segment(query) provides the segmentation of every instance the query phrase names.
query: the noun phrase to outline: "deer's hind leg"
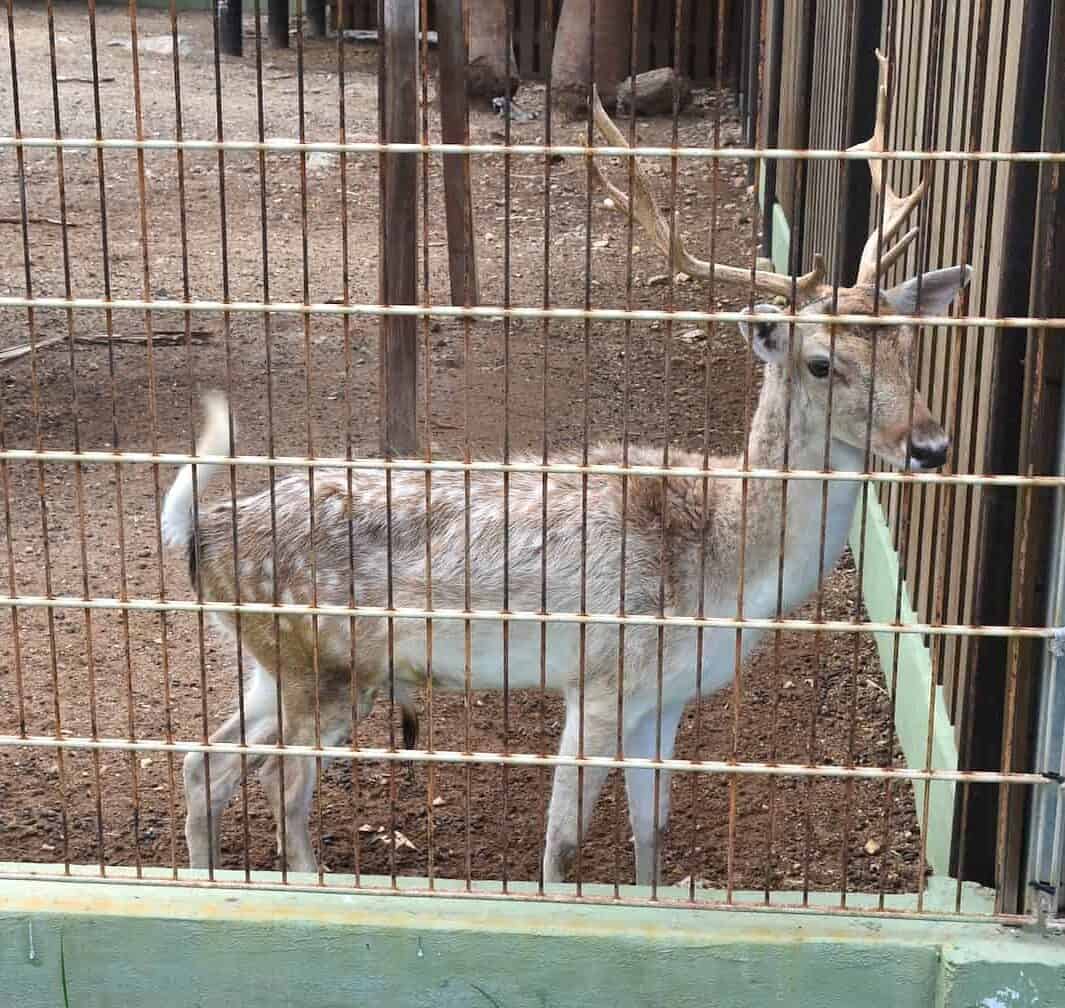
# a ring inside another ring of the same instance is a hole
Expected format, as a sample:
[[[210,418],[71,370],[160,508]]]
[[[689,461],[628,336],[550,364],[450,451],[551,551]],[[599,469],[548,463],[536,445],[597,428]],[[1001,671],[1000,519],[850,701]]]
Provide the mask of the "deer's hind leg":
[[[191,752],[186,756],[183,765],[183,775],[187,811],[185,830],[191,868],[218,868],[220,861],[221,816],[240,783],[244,767],[240,754]],[[272,680],[257,664],[250,675],[244,701],[244,737],[249,744],[267,744],[276,740],[277,730],[275,697]],[[236,743],[241,739],[241,714],[239,707],[210,738],[212,742]],[[253,768],[259,760],[249,756],[248,761]]]
[[[303,855],[310,844],[309,822],[311,805],[317,774],[316,761],[308,758],[271,756],[265,759],[259,772],[259,779],[275,817],[278,857],[293,866],[291,870],[308,870],[295,867],[288,838],[294,834],[303,843]],[[321,741],[323,746],[342,745],[350,740],[352,731],[352,713],[350,707],[345,708],[340,704],[333,702],[321,708]],[[296,795],[290,797],[291,778],[286,778],[285,797],[282,803],[281,764],[294,760],[300,760],[309,765],[311,776],[309,784],[303,776],[296,778],[303,789]],[[375,696],[374,689],[360,690],[357,716],[360,720],[370,714]]]
[[[347,667],[320,664],[317,673],[312,663],[285,667],[282,678],[283,710],[283,741],[285,745],[307,747],[340,745],[350,739],[352,728],[351,673]],[[318,756],[286,755],[267,758],[260,772],[260,779],[274,812],[278,828],[278,850],[284,868],[289,871],[313,873],[319,869],[310,830],[311,807],[318,780]],[[375,690],[359,688],[358,714],[360,718],[369,713]]]

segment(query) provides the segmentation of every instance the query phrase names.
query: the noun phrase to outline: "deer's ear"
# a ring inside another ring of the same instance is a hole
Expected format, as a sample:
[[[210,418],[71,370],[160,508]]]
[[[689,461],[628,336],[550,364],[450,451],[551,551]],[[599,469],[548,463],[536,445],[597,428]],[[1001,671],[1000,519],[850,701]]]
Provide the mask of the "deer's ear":
[[[782,363],[786,360],[788,335],[786,323],[781,322],[760,320],[751,322],[741,321],[739,325],[742,334],[750,343],[756,355],[767,363]],[[759,304],[754,306],[753,313],[759,315],[782,314],[781,310],[773,304]],[[745,309],[743,314],[750,314],[749,310]]]
[[[932,271],[906,281],[884,292],[885,299],[892,309],[901,314],[916,314],[918,309],[918,287],[920,296],[920,314],[935,316],[945,316],[958,293],[968,284],[972,270],[970,266],[964,265]]]

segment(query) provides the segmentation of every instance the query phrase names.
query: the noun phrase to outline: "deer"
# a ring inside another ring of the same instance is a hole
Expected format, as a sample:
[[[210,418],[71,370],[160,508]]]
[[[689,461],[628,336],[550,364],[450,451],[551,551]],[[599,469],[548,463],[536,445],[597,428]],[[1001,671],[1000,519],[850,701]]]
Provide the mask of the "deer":
[[[231,502],[197,505],[219,465],[183,466],[166,496],[161,524],[167,544],[186,552],[193,581],[203,601],[401,608],[426,607],[429,565],[434,608],[458,610],[478,610],[501,610],[505,605],[511,611],[541,612],[541,563],[547,566],[547,612],[619,614],[624,588],[624,615],[735,617],[742,581],[743,617],[768,619],[789,613],[810,598],[844,551],[861,484],[855,480],[789,482],[784,534],[779,480],[555,471],[545,485],[538,471],[511,471],[508,513],[504,516],[501,472],[476,472],[468,480],[462,471],[435,470],[427,513],[424,472],[321,467],[280,478],[273,487]],[[933,471],[947,460],[950,440],[916,387],[912,366],[915,325],[872,324],[877,313],[944,315],[970,276],[968,265],[936,270],[881,290],[880,279],[916,236],[916,228],[894,240],[924,193],[924,182],[902,197],[882,178],[883,162],[868,160],[873,190],[884,194],[880,219],[864,246],[854,286],[831,290],[819,256],[810,272],[798,277],[704,261],[690,252],[660,210],[637,163],[630,210],[675,270],[795,300],[794,321],[775,304],[761,303],[740,327],[764,373],[742,458],[710,459],[713,468],[865,471],[867,445],[883,462],[912,471]],[[241,641],[246,659],[243,718],[236,711],[210,739],[266,746],[279,740],[279,702],[285,745],[342,745],[382,691],[410,712],[420,688],[498,690],[504,686],[503,628],[498,620],[433,620],[431,669],[426,663],[426,617],[217,611],[214,620]],[[765,633],[751,628],[738,635],[732,626],[666,626],[661,644],[656,623],[559,622],[510,621],[507,687],[561,692],[566,707],[558,754],[670,760],[686,703],[728,686]],[[277,822],[279,852],[288,871],[313,872],[319,868],[308,825],[316,774],[312,756],[245,755],[249,768],[258,770]],[[555,765],[542,854],[542,880],[551,884],[566,881],[610,766],[573,760]],[[220,820],[244,773],[240,752],[190,752],[185,759],[186,837],[192,868],[219,864]],[[637,884],[656,882],[670,804],[669,770],[643,765],[624,769]],[[218,396],[209,397],[196,455],[221,458],[231,453],[229,406]],[[884,151],[886,61],[881,54],[875,133],[855,150]],[[628,146],[621,132],[593,95],[594,123],[612,145]],[[600,444],[588,449],[590,466],[619,466],[621,445]],[[871,317],[868,326],[803,319],[832,310]],[[632,445],[628,466],[659,466],[661,449]],[[626,214],[631,200],[596,167],[595,176]],[[703,470],[703,455],[676,450],[671,464]],[[596,546],[582,557],[582,540]],[[504,520],[510,547],[504,558]]]

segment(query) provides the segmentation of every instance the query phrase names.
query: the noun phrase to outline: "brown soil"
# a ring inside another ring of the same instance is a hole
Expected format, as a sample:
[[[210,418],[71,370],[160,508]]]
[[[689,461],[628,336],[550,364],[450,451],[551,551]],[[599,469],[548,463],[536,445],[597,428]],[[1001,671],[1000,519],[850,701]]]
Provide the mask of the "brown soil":
[[[198,389],[228,387],[240,425],[239,453],[299,453],[340,454],[377,451],[377,323],[367,319],[272,317],[270,373],[261,316],[202,314],[191,319],[205,340],[192,348],[88,347],[46,349],[4,369],[0,435],[6,448],[185,450]],[[12,633],[0,636],[0,732],[84,735],[197,738],[216,726],[235,704],[234,647],[208,630],[201,654],[195,617],[68,611],[30,609],[9,616]],[[579,445],[586,424],[592,438],[619,438],[625,427],[626,364],[630,367],[628,431],[637,441],[693,447],[732,452],[741,446],[752,387],[745,348],[731,326],[704,339],[633,324],[627,360],[621,323],[593,325],[586,373],[582,325],[556,321],[550,326],[544,412],[544,336],[540,324],[515,324],[511,330],[509,422],[512,448]],[[914,889],[920,844],[911,791],[863,783],[727,780],[685,774],[673,779],[673,816],[664,854],[667,882],[689,876],[744,888]],[[427,771],[362,764],[325,769],[316,829],[330,869],[352,870],[374,873],[390,872],[391,848],[375,837],[393,824],[415,845],[395,851],[395,871],[416,876],[429,872],[428,820],[433,819],[432,869],[440,876],[536,878],[549,780],[546,772],[446,767],[435,770],[436,805],[427,802]],[[188,597],[183,558],[159,562],[154,512],[172,468],[81,466],[10,462],[3,471],[5,514],[0,572],[4,592],[40,593]],[[678,756],[900,765],[889,700],[870,639],[792,634],[755,656],[736,689],[691,705],[680,731]],[[69,753],[61,770],[52,751],[0,749],[0,860],[184,864],[180,766],[161,757]],[[109,262],[104,263],[95,153],[69,149],[63,157],[71,286],[75,296],[101,297],[108,270],[113,297],[184,296],[177,160],[172,150],[144,154],[149,275],[145,285],[136,154],[110,150],[104,157]],[[219,160],[209,151],[184,157],[190,295],[235,300],[263,297],[258,163],[254,153],[225,155],[226,251],[221,248]],[[343,297],[339,166],[332,161],[308,171],[308,276],[302,258],[299,158],[270,156],[266,191],[271,299],[326,301]],[[465,359],[462,323],[440,322],[425,333],[431,365],[430,428],[442,452],[461,452],[468,416],[471,448],[492,457],[502,451],[504,362],[502,322],[477,323]],[[750,199],[744,167],[683,164],[678,175],[677,205],[689,239],[705,249],[717,185],[716,256],[749,263],[753,246]],[[550,222],[550,301],[579,307],[585,295],[585,186],[582,162],[552,167]],[[510,200],[511,298],[515,304],[543,304],[543,159],[514,157]],[[350,157],[347,169],[351,301],[377,299],[377,158]],[[50,136],[53,112],[45,15],[20,4],[14,21],[23,132]],[[130,51],[106,43],[129,36],[125,12],[103,11],[97,21],[104,134],[127,138],[136,132]],[[474,168],[483,300],[502,301],[505,222],[502,158],[478,160]],[[215,83],[209,19],[187,14],[180,25],[192,49],[180,62],[185,136],[215,136]],[[613,777],[605,788],[579,867],[588,882],[632,879],[623,787]],[[618,306],[625,291],[624,226],[597,202],[592,212],[590,301],[597,306]],[[239,801],[225,818],[224,867],[275,865],[273,824],[256,781],[248,783],[247,853]],[[306,133],[309,140],[337,138],[336,46],[314,43],[306,51]],[[553,748],[562,718],[557,698],[515,694],[509,702],[509,750],[537,752]],[[296,50],[264,55],[265,134],[292,136],[297,122]],[[375,50],[346,48],[347,138],[376,138]],[[140,70],[145,136],[173,137],[175,102],[170,58],[143,53]],[[255,138],[255,60],[221,61],[226,138]],[[51,223],[31,226],[32,290],[37,295],[64,295],[64,231]],[[79,79],[92,75],[84,11],[63,7],[56,25],[59,75]],[[59,218],[56,155],[25,152],[26,195],[31,219]],[[706,143],[720,105],[724,140],[739,139],[727,98],[701,92],[680,123],[680,143]],[[448,298],[438,159],[431,160],[430,286],[437,301]],[[484,694],[468,708],[472,749],[502,749],[502,695]],[[93,134],[93,87],[75,80],[58,85],[65,136]],[[669,286],[649,283],[664,261],[638,233],[633,304],[647,308],[666,305]],[[0,223],[0,293],[25,292],[20,229]],[[462,747],[464,698],[438,695],[433,708],[436,746]],[[824,612],[829,619],[852,616],[855,578],[848,561],[825,581]],[[0,151],[0,208],[19,217],[18,178],[13,151]],[[64,312],[38,311],[32,319],[38,338],[67,332]],[[29,337],[26,312],[6,311],[2,347]],[[475,110],[472,139],[499,141],[502,121]],[[13,133],[11,79],[0,75],[0,132]],[[705,307],[705,288],[685,282],[674,290],[678,307]],[[119,310],[112,321],[117,334],[144,333],[144,314]],[[379,708],[362,732],[367,745],[387,741],[387,712]],[[80,335],[107,331],[103,313],[77,312],[72,323]],[[669,142],[665,120],[639,124],[647,142]],[[544,125],[539,120],[513,128],[516,141],[540,141]],[[141,13],[141,36],[167,32],[164,16]],[[238,472],[238,492],[262,487],[262,472]],[[181,330],[181,315],[156,313],[154,329]],[[525,87],[518,104],[540,108],[543,91]],[[557,124],[556,139],[577,140],[584,127]],[[668,202],[668,168],[659,168],[659,193]]]

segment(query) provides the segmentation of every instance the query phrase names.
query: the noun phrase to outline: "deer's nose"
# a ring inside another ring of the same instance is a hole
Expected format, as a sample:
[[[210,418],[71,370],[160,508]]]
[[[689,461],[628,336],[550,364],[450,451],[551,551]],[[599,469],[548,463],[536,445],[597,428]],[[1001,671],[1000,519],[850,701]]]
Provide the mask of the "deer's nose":
[[[914,439],[911,448],[910,454],[914,463],[925,469],[936,469],[943,465],[947,460],[949,449],[949,441],[944,434],[937,437]]]

